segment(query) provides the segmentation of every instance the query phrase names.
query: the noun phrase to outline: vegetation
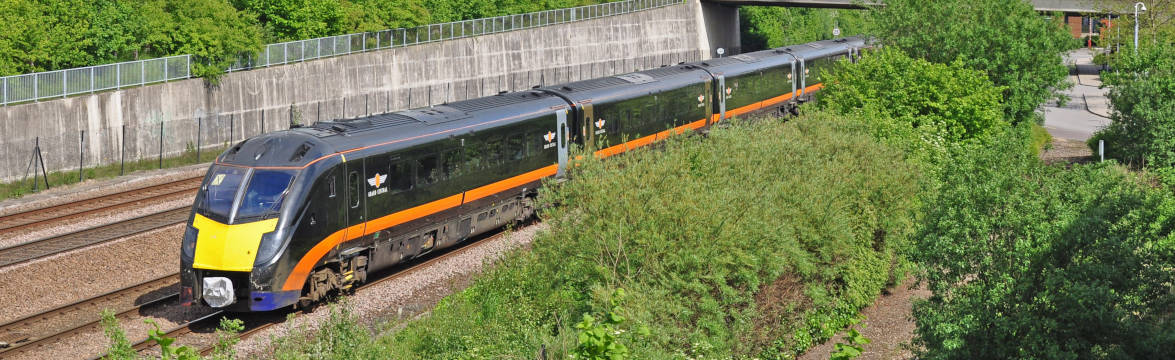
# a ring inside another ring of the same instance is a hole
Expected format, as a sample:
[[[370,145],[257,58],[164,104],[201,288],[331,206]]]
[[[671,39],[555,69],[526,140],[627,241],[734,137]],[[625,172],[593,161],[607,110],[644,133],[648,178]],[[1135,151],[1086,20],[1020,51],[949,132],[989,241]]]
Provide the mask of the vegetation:
[[[105,334],[111,343],[110,347],[102,358],[104,360],[132,360],[141,358],[126,337],[113,311],[108,309],[102,312],[101,325]],[[216,332],[217,340],[208,359],[227,360],[235,358],[235,351],[231,348],[240,341],[238,335],[243,329],[243,321],[236,319],[221,318]],[[160,360],[194,360],[202,358],[197,350],[189,346],[174,346],[175,338],[169,338],[165,336],[166,332],[160,330],[158,324],[149,318],[143,321],[152,326],[154,330],[149,330],[148,340],[157,344],[160,348]]]
[[[1134,166],[1158,171],[1169,180],[1175,180],[1175,171],[1170,170],[1175,164],[1175,44],[1143,48],[1137,56],[1126,54],[1112,66],[1117,70],[1103,75],[1104,84],[1110,86],[1109,97],[1112,105],[1111,124],[1096,134],[1088,143],[1095,150],[1100,139],[1106,142],[1106,156]]]
[[[125,169],[122,164],[114,164],[88,168],[84,168],[85,180],[113,178],[125,173],[131,173],[137,171],[176,167],[197,164],[197,155],[194,148],[190,147],[178,156],[164,158],[161,165],[158,158],[148,158],[136,161],[125,162]],[[17,198],[32,193],[34,186],[31,173],[25,180],[6,183],[0,183],[0,199]],[[50,188],[79,183],[79,172],[75,169],[48,173],[48,183]],[[205,149],[201,152],[201,162],[210,162],[228,147]],[[37,188],[45,189],[43,177],[39,177]]]
[[[529,357],[545,347],[550,355],[612,356],[625,353],[634,358],[691,357],[729,354],[791,356],[827,338],[856,319],[856,313],[900,274],[898,253],[913,229],[920,178],[896,150],[877,143],[860,122],[827,115],[815,115],[784,125],[772,122],[714,130],[708,138],[674,137],[659,151],[640,151],[606,161],[584,160],[574,171],[575,180],[547,189],[543,201],[563,204],[543,213],[550,230],[537,236],[530,251],[516,253],[475,281],[471,287],[444,300],[428,317],[380,341],[383,353],[395,358],[446,358]],[[347,333],[307,344],[295,340],[278,354],[334,354],[368,351],[374,344],[365,340],[336,341],[331,339],[365,339],[364,335]]]
[[[995,85],[1002,87],[1004,94],[1004,110],[1009,120],[1019,122],[1036,118],[1033,111],[1046,102],[1061,97],[1056,91],[1072,85],[1067,82],[1068,71],[1061,58],[1062,52],[1076,46],[1076,42],[1059,23],[1049,21],[1038,15],[1029,2],[1018,0],[969,1],[963,0],[922,1],[918,0],[887,0],[886,6],[877,8],[874,15],[875,20],[872,33],[887,44],[898,47],[911,56],[938,63],[960,62],[965,66],[985,73]]]
[[[744,52],[759,50],[834,38],[833,29],[839,27],[842,36],[853,36],[865,33],[868,26],[868,13],[860,10],[846,10],[757,6],[745,6],[739,8],[741,33],[741,45]]]
[[[1044,166],[1037,157],[1023,150],[1028,137],[1022,127],[985,146],[963,146],[954,151],[952,166],[944,170],[939,191],[928,202],[925,222],[916,239],[911,258],[927,270],[921,274],[935,294],[915,308],[920,359],[1026,358],[1051,359],[1100,358],[1160,358],[1175,351],[1175,323],[1171,316],[1175,303],[1170,295],[1175,259],[1175,221],[1175,198],[1165,189],[1154,189],[1140,178],[1110,164],[1075,166],[1071,169]]]
[[[174,55],[193,54],[195,58],[192,75],[216,77],[240,55],[259,52],[263,43],[285,41],[467,19],[593,4],[606,0],[550,0],[533,2],[516,0],[386,0],[194,0],[190,1],[172,0],[12,0],[0,2],[0,19],[6,26],[0,29],[0,76],[70,68]]]

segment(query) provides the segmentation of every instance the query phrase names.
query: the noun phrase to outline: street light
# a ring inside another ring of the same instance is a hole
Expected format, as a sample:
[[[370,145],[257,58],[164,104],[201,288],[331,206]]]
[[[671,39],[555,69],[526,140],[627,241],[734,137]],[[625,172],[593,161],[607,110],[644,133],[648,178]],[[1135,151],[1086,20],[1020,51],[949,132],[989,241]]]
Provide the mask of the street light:
[[[1134,52],[1137,56],[1138,46],[1138,37],[1139,25],[1138,14],[1140,10],[1144,12],[1147,10],[1145,4],[1138,2],[1134,4],[1135,27],[1134,32]]]

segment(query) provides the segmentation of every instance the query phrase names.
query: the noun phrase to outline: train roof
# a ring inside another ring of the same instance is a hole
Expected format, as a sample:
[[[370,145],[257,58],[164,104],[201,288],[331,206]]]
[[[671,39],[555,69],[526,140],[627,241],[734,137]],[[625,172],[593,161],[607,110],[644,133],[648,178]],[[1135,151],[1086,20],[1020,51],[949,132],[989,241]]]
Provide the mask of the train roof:
[[[703,83],[711,78],[706,71],[692,64],[680,64],[648,70],[601,78],[579,81],[566,84],[544,87],[538,89],[564,96],[572,102],[578,104],[588,100],[596,102],[601,102],[619,99],[625,99],[660,91],[675,89],[694,84]]]
[[[342,120],[319,122],[312,125],[264,134],[238,143],[221,155],[219,162],[246,166],[269,167],[303,167],[322,157],[336,153],[376,146],[407,148],[448,136],[469,133],[535,117],[567,105],[565,101],[554,95],[541,91],[530,90],[519,92],[507,93],[427,107]]]

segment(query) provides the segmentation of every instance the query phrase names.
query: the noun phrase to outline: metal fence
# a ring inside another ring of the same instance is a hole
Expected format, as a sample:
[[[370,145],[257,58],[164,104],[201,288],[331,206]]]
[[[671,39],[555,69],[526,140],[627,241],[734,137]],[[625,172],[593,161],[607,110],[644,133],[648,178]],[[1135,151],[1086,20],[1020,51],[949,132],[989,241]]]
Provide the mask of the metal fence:
[[[0,78],[0,97],[2,105],[53,98],[62,98],[72,95],[137,86],[153,83],[188,78],[190,74],[191,55],[176,56],[62,70],[11,76]]]
[[[618,15],[683,3],[684,0],[629,0],[578,7],[428,25],[374,32],[350,34],[266,45],[263,51],[253,56],[243,56],[226,70],[230,72],[306,61],[320,58],[476,36]],[[170,57],[4,77],[0,86],[0,104],[5,105],[107,90],[187,78],[191,76],[191,54]]]

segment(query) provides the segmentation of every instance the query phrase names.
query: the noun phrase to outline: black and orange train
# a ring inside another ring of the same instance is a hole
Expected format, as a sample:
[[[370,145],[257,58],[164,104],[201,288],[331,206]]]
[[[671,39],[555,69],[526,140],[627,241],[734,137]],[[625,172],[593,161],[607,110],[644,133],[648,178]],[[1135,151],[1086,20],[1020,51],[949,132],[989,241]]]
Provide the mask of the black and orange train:
[[[621,153],[688,130],[703,130],[729,117],[756,111],[792,109],[822,87],[818,74],[840,58],[856,59],[867,41],[857,37],[810,43],[572,83],[354,119],[326,122],[260,135],[236,144],[219,156],[208,171],[193,206],[181,248],[181,301],[237,311],[268,311],[296,304],[310,304],[330,293],[366,281],[366,274],[454,244],[533,214],[535,193],[543,178],[565,174],[569,146],[589,144],[601,158]]]

